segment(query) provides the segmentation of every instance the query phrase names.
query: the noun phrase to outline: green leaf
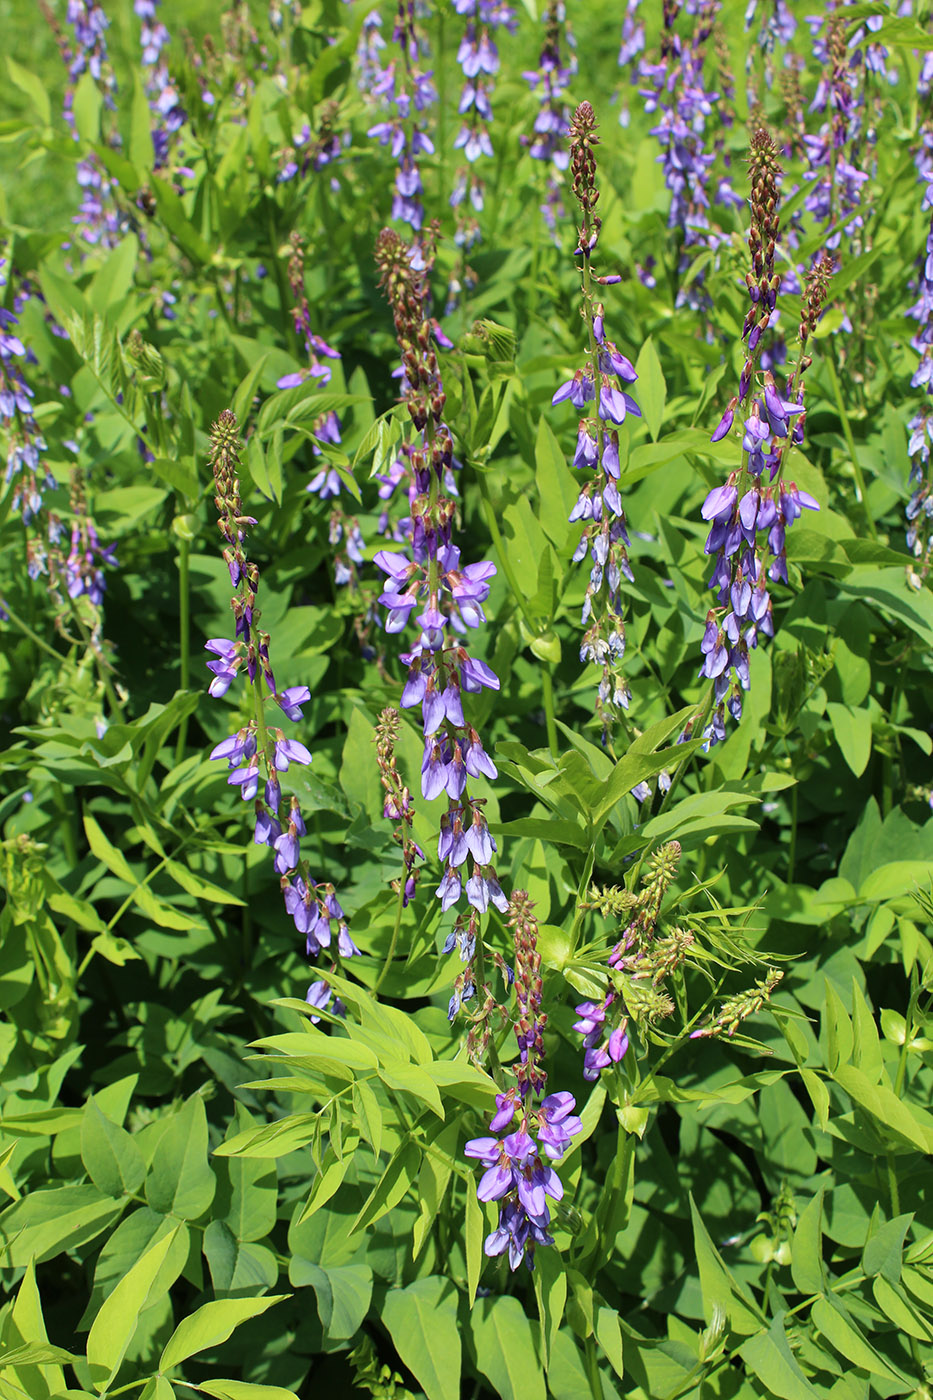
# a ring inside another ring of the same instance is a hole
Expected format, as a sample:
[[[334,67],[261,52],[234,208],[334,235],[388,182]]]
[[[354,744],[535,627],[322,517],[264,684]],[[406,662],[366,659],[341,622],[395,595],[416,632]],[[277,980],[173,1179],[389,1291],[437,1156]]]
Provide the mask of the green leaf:
[[[332,1340],[346,1340],[355,1336],[366,1316],[371,1302],[373,1277],[370,1267],[360,1264],[353,1264],[324,1268],[304,1258],[292,1258],[289,1268],[289,1281],[297,1287],[310,1285],[315,1290],[319,1317],[327,1337]]]
[[[816,1328],[836,1349],[845,1364],[861,1368],[888,1381],[907,1380],[905,1376],[889,1364],[867,1341],[840,1301],[831,1294],[817,1299],[812,1308],[811,1317]]]
[[[349,1230],[350,1235],[370,1226],[398,1204],[413,1182],[421,1163],[421,1151],[418,1145],[409,1138],[402,1142],[390,1161],[381,1179],[373,1189]]]
[[[267,1161],[240,1157],[230,1157],[219,1160],[216,1165],[218,1184],[217,1196],[212,1214],[223,1220],[239,1241],[253,1241],[261,1239],[271,1232],[275,1224],[277,1213],[277,1175],[275,1166]],[[233,1132],[235,1125],[231,1123],[229,1131]]]
[[[155,156],[152,138],[152,114],[146,92],[138,69],[134,74],[134,84],[130,115],[130,130],[128,146],[128,156],[136,171],[149,175],[153,168]]]
[[[404,1364],[412,1371],[429,1400],[460,1400],[461,1346],[457,1320],[457,1297],[455,1288],[448,1280],[437,1277],[419,1279],[404,1289],[390,1289],[383,1304],[382,1319]]]
[[[182,200],[168,182],[153,174],[149,182],[157,204],[158,214],[167,231],[183,252],[197,264],[210,264],[212,257],[212,249],[187,217]]]
[[[856,777],[860,777],[867,766],[871,752],[872,730],[869,712],[865,709],[855,709],[850,706],[829,701],[827,709],[837,743],[847,764]]]
[[[794,1233],[792,1244],[791,1268],[794,1284],[801,1293],[812,1294],[821,1292],[824,1286],[822,1260],[822,1225],[823,1193],[822,1189],[816,1196],[812,1197],[800,1215]]]
[[[107,1387],[120,1367],[136,1328],[140,1314],[150,1301],[150,1293],[177,1232],[172,1230],[148,1249],[110,1293],[100,1309],[90,1330],[87,1343],[87,1360],[95,1386],[100,1392]]]
[[[91,1178],[104,1194],[116,1197],[136,1193],[146,1176],[146,1166],[141,1151],[131,1135],[104,1115],[92,1097],[85,1106],[81,1134],[81,1158]]]
[[[579,494],[577,482],[567,464],[566,456],[546,419],[543,415],[539,420],[535,448],[537,496],[540,523],[546,535],[560,550],[566,544],[569,531],[568,517]]]
[[[157,1146],[146,1185],[146,1199],[154,1210],[186,1220],[195,1219],[204,1213],[212,1202],[217,1184],[208,1162],[208,1131],[203,1099],[196,1093],[185,1103],[181,1110],[172,1116]]]
[[[808,1381],[788,1345],[783,1326],[783,1313],[778,1313],[767,1331],[761,1331],[743,1344],[738,1353],[770,1394],[782,1400],[821,1400],[819,1393]]]
[[[218,1347],[228,1339],[234,1330],[244,1322],[260,1316],[273,1306],[291,1295],[285,1294],[258,1298],[218,1300],[206,1303],[184,1318],[175,1329],[162,1351],[159,1364],[160,1373],[168,1370],[200,1352]]]
[[[176,1400],[176,1391],[168,1380],[164,1377],[156,1375],[150,1378],[141,1394],[140,1400]]]
[[[465,1229],[465,1245],[467,1268],[468,1299],[471,1309],[473,1308],[484,1259],[483,1246],[486,1231],[483,1211],[478,1201],[473,1183],[469,1182],[466,1188]]]
[[[663,421],[667,390],[664,376],[652,337],[648,336],[639,355],[635,366],[638,377],[637,386],[633,391],[652,439],[657,441]]]
[[[690,1200],[696,1256],[699,1270],[705,1317],[710,1322],[717,1306],[723,1310],[733,1331],[745,1336],[757,1333],[767,1325],[766,1320],[745,1286],[737,1281],[725,1264],[713,1243],[691,1196]]]
[[[293,1391],[279,1386],[225,1379],[219,1380],[199,1381],[199,1390],[217,1400],[299,1400]]]
[[[11,81],[30,98],[43,125],[49,126],[51,122],[51,105],[46,85],[39,77],[20,65],[8,54],[6,58],[7,68]]]
[[[75,127],[81,140],[87,144],[94,144],[100,138],[100,120],[103,107],[103,99],[96,83],[90,72],[85,72],[80,77],[75,88],[72,109],[75,121]]]
[[[933,1323],[919,1311],[907,1297],[901,1288],[895,1286],[882,1274],[874,1278],[872,1287],[875,1300],[888,1319],[894,1323],[901,1333],[924,1342],[929,1347],[933,1342]]]
[[[246,426],[260,380],[269,357],[268,352],[261,355],[252,366],[238,386],[233,397],[232,409],[237,419],[241,434]]]
[[[471,1315],[471,1325],[478,1367],[491,1383],[495,1392],[504,1400],[545,1400],[544,1374],[532,1326],[517,1298],[512,1295],[479,1300]]]
[[[612,1308],[600,1307],[596,1313],[595,1331],[598,1342],[619,1379],[624,1379],[623,1352],[623,1341],[618,1315]]]
[[[863,1109],[870,1114],[883,1134],[892,1135],[925,1154],[933,1153],[933,1115],[905,1101],[885,1085],[874,1085],[863,1072],[850,1065],[841,1065],[833,1074],[834,1081]]]
[[[278,1277],[278,1265],[274,1253],[267,1246],[239,1241],[223,1220],[213,1219],[203,1233],[203,1251],[207,1260],[215,1293],[233,1296],[250,1296],[274,1287]]]
[[[891,1283],[897,1283],[900,1277],[903,1251],[907,1233],[913,1220],[913,1213],[907,1213],[896,1217],[880,1226],[867,1240],[862,1256],[862,1271],[868,1278],[880,1274]]]
[[[545,1366],[549,1371],[552,1352],[559,1333],[567,1297],[567,1277],[561,1257],[551,1250],[541,1250],[536,1252],[533,1278],[541,1326],[541,1339]]]
[[[96,1186],[64,1184],[50,1190],[34,1191],[15,1202],[0,1214],[0,1263],[7,1267],[24,1267],[32,1261],[39,1263],[94,1238],[118,1219],[125,1202],[102,1195]]]

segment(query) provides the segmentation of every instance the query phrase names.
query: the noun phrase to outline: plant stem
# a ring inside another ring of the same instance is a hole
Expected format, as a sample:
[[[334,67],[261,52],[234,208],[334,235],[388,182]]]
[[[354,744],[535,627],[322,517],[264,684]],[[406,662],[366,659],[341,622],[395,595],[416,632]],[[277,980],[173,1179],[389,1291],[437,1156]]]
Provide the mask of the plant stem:
[[[844,404],[838,377],[831,354],[827,354],[823,359],[831,382],[834,397],[853,467],[859,499],[864,511],[867,526],[872,539],[877,542],[878,536],[874,521],[871,515],[867,500],[867,490],[862,470],[858,458],[850,423]]]
[[[549,667],[543,667],[541,671],[542,695],[544,706],[548,745],[553,756],[557,757],[559,751],[555,717],[553,686],[551,671]]]
[[[179,633],[180,655],[180,687],[184,692],[190,687],[190,599],[189,594],[190,566],[190,541],[184,538],[180,540],[178,559],[179,577]],[[188,717],[186,713],[180,721],[176,743],[175,756],[176,766],[183,760],[185,753]]]
[[[35,631],[12,610],[8,603],[4,599],[3,608],[7,615],[9,621],[38,647],[61,664],[63,660],[62,655],[41,638]]]
[[[405,871],[404,866],[399,881],[399,886],[394,926],[389,946],[381,972],[372,990],[372,995],[376,997],[388,973],[394,957],[399,938],[404,902],[405,880]]]
[[[798,826],[798,789],[796,785],[791,789],[791,827],[788,856],[787,883],[792,884],[794,879]]]

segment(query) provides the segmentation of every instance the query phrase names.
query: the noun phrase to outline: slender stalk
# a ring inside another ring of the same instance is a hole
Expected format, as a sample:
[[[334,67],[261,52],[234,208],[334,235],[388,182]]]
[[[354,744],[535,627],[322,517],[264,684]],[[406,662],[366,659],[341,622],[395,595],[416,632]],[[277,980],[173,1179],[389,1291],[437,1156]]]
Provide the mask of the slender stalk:
[[[184,691],[188,690],[190,685],[190,598],[189,594],[190,572],[190,540],[182,538],[179,544],[178,566],[179,572],[179,643],[180,665],[180,688]],[[185,713],[180,722],[176,741],[175,758],[176,766],[183,760],[185,753],[188,717]]]
[[[548,745],[552,755],[557,756],[559,752],[558,739],[556,725],[552,676],[550,668],[545,666],[541,670],[542,695],[544,706]]]
[[[373,997],[377,996],[380,989],[388,973],[395,954],[400,934],[402,915],[404,904],[404,896],[406,876],[404,865],[399,881],[399,885],[394,926],[389,946],[381,972],[372,990]]]
[[[865,515],[867,527],[872,539],[877,542],[879,537],[867,501],[867,488],[859,461],[849,419],[845,407],[838,378],[832,356],[826,354],[824,362],[831,382],[834,398],[852,463],[856,482],[857,493]]]
[[[788,856],[787,883],[792,884],[794,879],[798,828],[798,789],[796,785],[791,789],[791,827]]]
[[[62,655],[41,638],[25,621],[21,619],[4,599],[3,608],[9,621],[38,647],[61,664],[63,660]]]

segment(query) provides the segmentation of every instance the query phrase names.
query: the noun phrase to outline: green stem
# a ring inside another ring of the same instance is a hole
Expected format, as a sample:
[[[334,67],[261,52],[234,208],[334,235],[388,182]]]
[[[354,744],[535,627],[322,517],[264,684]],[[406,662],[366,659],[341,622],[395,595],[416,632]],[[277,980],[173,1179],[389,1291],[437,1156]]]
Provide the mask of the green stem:
[[[405,881],[406,877],[404,866],[399,879],[399,885],[394,926],[389,946],[381,972],[372,990],[372,995],[376,997],[388,973],[395,954],[400,934],[402,915],[404,904]]]
[[[595,862],[595,846],[591,843],[578,886],[575,902],[575,915],[569,937],[568,962],[574,956],[580,929],[582,925],[585,913],[581,906],[591,878]]]
[[[552,754],[556,759],[559,750],[555,716],[553,686],[551,670],[546,666],[541,668],[542,694],[544,706],[548,745]]]
[[[9,621],[38,647],[61,664],[63,660],[63,656],[47,643],[24,621],[12,609],[4,599],[3,606]]]
[[[180,654],[180,688],[184,691],[188,690],[190,683],[190,602],[189,591],[190,569],[190,541],[181,538],[179,548],[178,564],[179,572],[179,632]],[[188,718],[186,713],[180,721],[176,743],[175,756],[176,766],[183,760],[185,753]]]
[[[598,1363],[596,1347],[593,1337],[588,1337],[585,1342],[586,1369],[588,1382],[593,1400],[603,1400],[604,1394]]]
[[[798,789],[796,785],[791,789],[791,827],[788,856],[787,883],[792,885],[794,878],[798,828]]]
[[[831,382],[834,398],[852,463],[860,502],[863,508],[869,533],[874,541],[878,542],[878,535],[867,501],[867,490],[862,470],[858,458],[850,423],[844,404],[838,377],[831,355],[827,354],[824,361]]]
[[[485,951],[483,933],[480,929],[477,933],[475,959],[477,996],[483,996],[486,984]],[[503,1074],[494,1037],[490,1034],[488,1040],[488,1049],[489,1071],[501,1090],[504,1086]]]
[[[110,677],[111,667],[104,656],[99,644],[89,631],[80,615],[76,601],[69,598],[72,617],[81,635],[85,648],[93,657],[102,686],[113,714],[119,720],[123,719],[124,706],[117,694]]]

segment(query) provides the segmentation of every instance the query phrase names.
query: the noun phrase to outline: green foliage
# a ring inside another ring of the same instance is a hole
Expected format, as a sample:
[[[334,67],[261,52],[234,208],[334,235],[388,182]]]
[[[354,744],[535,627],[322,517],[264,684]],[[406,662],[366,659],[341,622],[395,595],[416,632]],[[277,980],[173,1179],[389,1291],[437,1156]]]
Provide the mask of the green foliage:
[[[55,590],[27,557],[13,470],[0,490],[0,693],[4,713],[0,938],[0,1399],[305,1400],[310,1394],[520,1400],[807,1400],[929,1395],[933,1380],[933,1240],[927,1161],[933,1153],[933,825],[931,805],[933,594],[903,542],[912,419],[922,404],[909,319],[929,225],[912,153],[929,139],[930,97],[916,86],[930,26],[890,0],[843,10],[851,46],[884,43],[898,80],[868,74],[862,232],[842,249],[808,374],[806,438],[785,469],[821,505],[788,533],[789,584],[774,587],[775,634],[754,651],[742,722],[707,753],[699,646],[711,600],[701,503],[742,462],[736,438],[709,439],[742,370],[748,105],[787,140],[780,256],[807,264],[822,245],[772,48],[744,32],[745,0],[723,0],[715,86],[736,90],[713,170],[730,174],[739,202],[715,208],[716,242],[685,246],[670,228],[652,115],[614,65],[623,6],[568,7],[580,55],[567,100],[591,99],[600,118],[601,243],[606,329],[637,367],[640,414],[621,425],[619,453],[634,582],[624,586],[631,706],[602,742],[593,678],[578,662],[587,564],[573,564],[576,416],[551,395],[585,361],[571,189],[564,179],[553,241],[540,214],[547,171],[528,151],[539,103],[520,74],[536,67],[544,29],[530,0],[502,43],[480,242],[467,253],[452,237],[457,50],[464,20],[442,4],[425,15],[442,112],[422,168],[428,217],[442,220],[433,297],[455,347],[440,356],[457,461],[457,539],[466,562],[493,558],[497,570],[476,644],[501,686],[464,699],[500,774],[482,793],[504,889],[528,889],[538,911],[548,1088],[574,1092],[583,1127],[559,1168],[565,1193],[531,1275],[483,1252],[497,1206],[480,1202],[464,1142],[481,1135],[514,1068],[511,931],[495,912],[484,928],[492,1049],[474,1056],[481,1021],[447,1019],[456,959],[438,954],[450,927],[434,897],[439,806],[419,797],[422,736],[413,710],[401,711],[395,755],[427,867],[407,907],[374,747],[380,711],[400,700],[399,645],[382,625],[373,555],[382,545],[378,489],[408,440],[391,319],[378,287],[371,246],[392,212],[392,153],[365,135],[380,111],[358,86],[354,56],[367,5],[252,3],[220,13],[186,0],[164,0],[170,74],[188,118],[168,165],[161,165],[131,0],[105,5],[116,95],[87,71],[72,84],[73,132],[60,115],[67,81],[54,34],[34,6],[0,0],[8,109],[0,122],[2,310],[15,313],[44,461],[59,482],[43,498],[68,535],[78,512],[67,479],[76,460],[100,539],[117,550],[102,605]],[[279,688],[310,687],[299,734],[315,761],[282,777],[302,803],[312,868],[337,888],[362,958],[308,965],[268,856],[211,749],[250,718],[240,692],[208,697],[203,641],[232,635],[229,573],[219,553],[207,434],[223,409],[233,408],[245,441],[241,487]],[[584,1080],[574,1007],[612,986],[605,954],[636,925],[650,930],[650,956],[629,972],[630,1051],[591,1085]],[[292,231],[305,241],[304,285],[313,329],[341,351],[329,381],[278,382],[308,368],[289,285]],[[77,162],[91,158],[108,182],[119,234],[90,246],[75,227]],[[307,125],[311,147],[335,131],[341,158],[279,180]],[[357,522],[367,546],[346,587],[334,584],[334,537]],[[819,78],[805,26],[794,41],[806,106]],[[346,1014],[305,1002],[310,979],[326,981]],[[342,483],[338,502],[304,489],[324,466]],[[791,352],[799,307],[785,280],[781,325]],[[657,53],[663,7],[643,5],[649,58]],[[339,444],[321,428],[328,413],[342,420]],[[676,842],[676,870],[652,886]],[[882,27],[851,39],[867,15]]]

